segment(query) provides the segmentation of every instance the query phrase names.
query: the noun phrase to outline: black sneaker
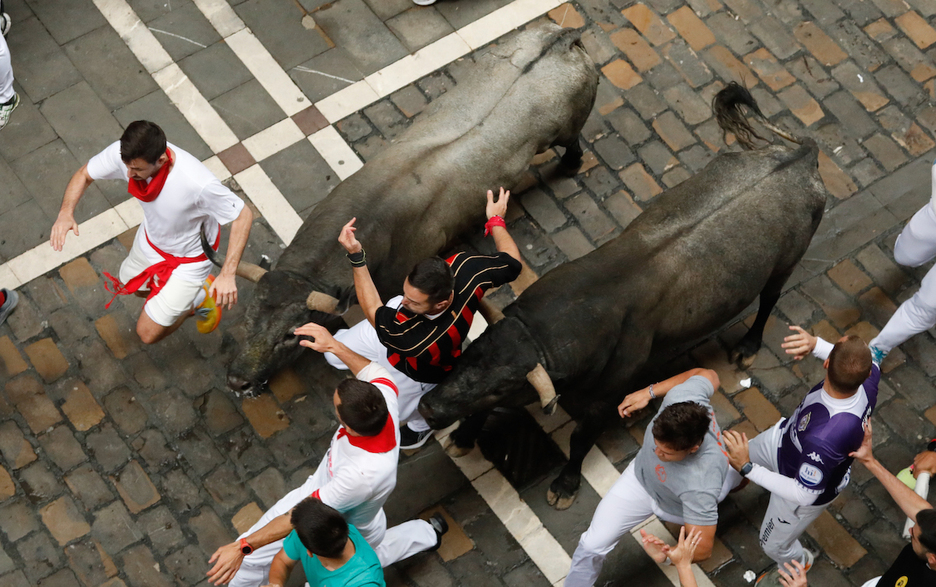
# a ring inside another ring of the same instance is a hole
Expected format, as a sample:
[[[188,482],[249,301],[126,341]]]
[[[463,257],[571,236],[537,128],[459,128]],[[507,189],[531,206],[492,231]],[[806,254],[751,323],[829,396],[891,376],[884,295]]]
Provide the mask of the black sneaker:
[[[424,445],[431,436],[432,430],[426,430],[418,432],[414,431],[405,424],[401,429],[400,448],[406,450],[416,449]]]
[[[0,307],[0,325],[2,325],[6,319],[16,306],[18,302],[18,295],[15,290],[0,289],[5,295],[5,301]]]
[[[448,531],[449,527],[444,517],[439,513],[435,513],[428,521],[435,531],[437,535],[437,541],[435,546],[431,550],[433,551],[438,549],[441,545],[443,535]]]

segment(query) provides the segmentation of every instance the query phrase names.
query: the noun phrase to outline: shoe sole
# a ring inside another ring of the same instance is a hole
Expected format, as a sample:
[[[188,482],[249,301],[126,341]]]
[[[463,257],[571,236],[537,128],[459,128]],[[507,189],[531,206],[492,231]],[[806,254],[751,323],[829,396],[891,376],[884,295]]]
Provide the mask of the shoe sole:
[[[205,299],[200,307],[207,307],[216,312],[216,318],[212,320],[209,313],[209,317],[198,321],[196,325],[198,331],[203,334],[207,334],[212,332],[219,326],[222,316],[222,311],[221,307],[216,305],[213,298],[208,297],[207,292],[214,280],[214,276],[209,276],[204,287],[206,294]]]

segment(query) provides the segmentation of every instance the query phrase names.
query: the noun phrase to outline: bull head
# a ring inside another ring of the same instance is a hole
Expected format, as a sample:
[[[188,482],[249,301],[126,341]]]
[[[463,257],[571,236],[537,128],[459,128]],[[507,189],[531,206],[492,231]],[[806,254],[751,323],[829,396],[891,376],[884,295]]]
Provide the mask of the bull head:
[[[551,379],[541,363],[537,363],[535,368],[528,372],[526,378],[536,391],[539,397],[544,414],[551,415],[555,413],[559,397],[556,393]],[[481,297],[479,311],[490,325],[496,324],[505,318],[501,310],[494,305],[487,298]]]
[[[518,318],[508,317],[491,326],[486,332],[468,347],[446,379],[421,398],[419,410],[433,429],[443,428],[464,417],[501,405],[524,405],[534,398],[528,383],[540,384],[549,400],[542,403],[554,406],[557,397],[532,338],[523,323]]]

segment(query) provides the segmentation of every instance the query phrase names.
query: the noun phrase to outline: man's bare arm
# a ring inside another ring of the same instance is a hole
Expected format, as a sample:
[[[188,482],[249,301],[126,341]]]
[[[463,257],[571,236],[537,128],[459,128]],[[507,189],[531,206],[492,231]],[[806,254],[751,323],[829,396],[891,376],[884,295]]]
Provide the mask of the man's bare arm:
[[[356,353],[343,344],[334,339],[330,332],[321,325],[314,323],[308,323],[294,330],[297,336],[309,336],[312,340],[300,340],[300,345],[322,353],[328,352],[332,353],[346,365],[355,376],[363,369],[369,365],[371,361]]]
[[[64,245],[68,230],[74,231],[75,236],[79,236],[78,225],[74,218],[74,212],[81,197],[94,180],[90,176],[87,171],[87,163],[78,170],[73,175],[66,188],[59,214],[52,228],[50,239],[50,243],[54,250],[61,251]]]
[[[268,583],[267,587],[282,587],[284,586],[297,562],[288,557],[282,548],[274,558],[271,564]]]
[[[238,300],[235,274],[248,240],[253,218],[252,212],[249,207],[245,205],[236,219],[232,222],[225,261],[218,276],[214,281],[209,289],[208,296],[215,296],[215,302],[229,310]]]
[[[716,532],[716,525],[703,526],[690,524],[685,524],[685,529],[688,535],[694,535],[697,531],[699,536],[691,562],[700,562],[706,560],[711,556]]]
[[[515,242],[505,227],[496,226],[491,229],[497,251],[506,253],[516,260],[521,261],[520,252]],[[486,215],[488,219],[496,215],[504,218],[506,214],[510,193],[501,186],[497,201],[495,202],[492,190],[487,190],[487,196]]]
[[[889,471],[872,455],[872,428],[869,420],[865,427],[865,435],[862,443],[858,450],[848,455],[853,457],[864,465],[882,484],[897,504],[909,518],[916,522],[916,515],[919,511],[933,508],[928,502],[918,495]]]
[[[209,564],[215,565],[206,573],[210,581],[215,585],[226,584],[231,581],[239,568],[245,556],[242,551],[238,540],[218,548],[209,560]],[[246,537],[247,541],[254,550],[286,537],[292,530],[290,519],[291,511],[273,519],[269,523],[259,530]]]
[[[376,310],[383,305],[366,264],[362,266],[353,268],[353,275],[356,296],[365,316],[372,326],[376,327],[375,318]],[[347,224],[343,226],[339,236],[339,241],[349,254],[358,254],[364,249],[353,233],[357,230],[354,225],[357,218],[353,218]]]

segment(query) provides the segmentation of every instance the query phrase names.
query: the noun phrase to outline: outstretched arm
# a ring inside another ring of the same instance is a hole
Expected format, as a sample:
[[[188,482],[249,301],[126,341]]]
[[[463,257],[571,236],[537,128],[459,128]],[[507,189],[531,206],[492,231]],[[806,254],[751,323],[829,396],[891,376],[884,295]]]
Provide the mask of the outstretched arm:
[[[283,548],[274,558],[271,564],[268,583],[265,587],[283,587],[288,579],[294,566],[296,565],[297,561],[290,559]]]
[[[225,262],[218,276],[209,288],[208,295],[213,296],[217,304],[229,309],[238,301],[235,273],[242,256],[243,251],[247,243],[253,219],[253,215],[249,207],[245,205],[236,219],[232,222]]]
[[[883,466],[872,454],[872,433],[870,421],[866,424],[864,439],[859,449],[849,455],[853,457],[864,465],[882,484],[897,504],[909,518],[916,522],[916,516],[919,511],[934,507],[918,495]],[[935,463],[928,466],[936,469]]]
[[[353,267],[353,275],[356,296],[365,316],[372,326],[376,326],[375,318],[376,310],[383,305],[366,264]],[[354,226],[356,216],[342,227],[339,237],[339,242],[349,254],[357,254],[363,252],[363,247],[354,234],[356,230]]]
[[[332,353],[347,366],[355,376],[363,369],[369,365],[371,361],[356,353],[335,339],[327,329],[316,323],[309,323],[295,329],[296,336],[306,336],[311,338],[300,340],[300,345],[322,353],[328,352]]]
[[[705,377],[717,391],[720,383],[717,373],[713,370],[701,368],[695,368],[667,379],[627,395],[624,400],[618,407],[618,413],[622,418],[627,417],[648,405],[652,398],[665,396],[671,389],[685,382],[692,377],[697,375]]]
[[[245,556],[241,550],[240,542],[236,541],[218,548],[209,560],[209,564],[213,564],[212,568],[206,573],[211,583],[215,585],[226,584],[231,581],[240,567]],[[264,527],[246,537],[247,541],[254,550],[286,537],[293,530],[290,519],[291,511],[273,519]]]
[[[79,236],[78,225],[74,218],[74,212],[81,197],[94,180],[90,176],[87,171],[87,164],[85,164],[73,175],[66,188],[59,214],[51,230],[50,243],[54,250],[61,251],[64,245],[66,236],[69,230],[73,231],[76,237]]]
[[[521,262],[520,252],[515,242],[505,227],[497,225],[491,228],[491,233],[494,239],[497,251],[506,253],[516,260]],[[499,193],[497,202],[495,202],[492,190],[487,190],[487,196],[486,215],[488,220],[495,216],[499,216],[502,220],[506,214],[508,200],[509,202],[510,192],[501,187]]]

